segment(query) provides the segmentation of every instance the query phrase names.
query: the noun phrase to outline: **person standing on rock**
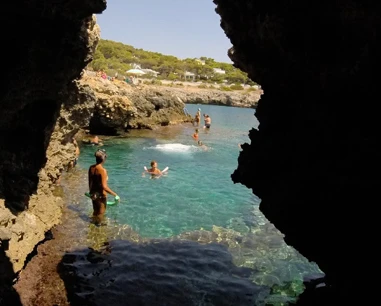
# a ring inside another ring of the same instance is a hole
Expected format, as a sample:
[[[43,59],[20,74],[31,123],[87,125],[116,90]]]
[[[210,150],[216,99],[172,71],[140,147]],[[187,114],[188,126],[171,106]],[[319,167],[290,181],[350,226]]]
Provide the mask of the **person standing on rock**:
[[[74,168],[77,164],[80,153],[80,150],[77,142],[75,138],[73,136],[72,141],[72,142],[75,148],[75,156],[74,160],[70,161],[69,165],[69,169],[70,169]]]
[[[106,209],[107,203],[107,193],[113,195],[116,201],[120,200],[119,196],[113,191],[109,188],[107,183],[108,177],[107,172],[103,165],[106,160],[107,156],[105,149],[98,149],[95,153],[96,163],[90,166],[88,171],[89,189],[90,197],[92,201],[93,207],[93,216],[95,223],[99,224],[103,220]]]

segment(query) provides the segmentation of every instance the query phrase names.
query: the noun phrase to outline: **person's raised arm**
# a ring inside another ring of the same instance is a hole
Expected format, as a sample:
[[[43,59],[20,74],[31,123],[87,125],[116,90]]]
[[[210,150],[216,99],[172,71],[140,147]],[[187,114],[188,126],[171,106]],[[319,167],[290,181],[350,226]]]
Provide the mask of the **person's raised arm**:
[[[101,174],[102,188],[108,193],[114,196],[117,196],[117,194],[108,187],[107,180],[107,173],[105,169],[101,169],[103,170],[99,173]]]

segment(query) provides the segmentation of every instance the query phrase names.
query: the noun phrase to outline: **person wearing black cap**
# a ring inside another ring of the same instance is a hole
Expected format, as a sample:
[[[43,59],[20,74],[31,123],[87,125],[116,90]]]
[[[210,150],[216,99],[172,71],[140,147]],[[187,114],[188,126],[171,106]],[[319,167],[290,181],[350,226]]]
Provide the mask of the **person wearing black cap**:
[[[97,224],[102,221],[106,210],[107,202],[107,193],[113,195],[117,201],[121,198],[113,191],[109,188],[107,182],[108,178],[106,169],[103,166],[106,160],[107,156],[105,149],[98,149],[95,153],[96,163],[90,166],[88,171],[89,191],[93,206],[93,216]]]

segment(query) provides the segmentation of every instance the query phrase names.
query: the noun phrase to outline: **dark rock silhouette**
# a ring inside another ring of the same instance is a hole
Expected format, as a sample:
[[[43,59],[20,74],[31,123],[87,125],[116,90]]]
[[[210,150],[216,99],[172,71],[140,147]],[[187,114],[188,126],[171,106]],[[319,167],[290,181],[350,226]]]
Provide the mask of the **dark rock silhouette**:
[[[242,146],[238,167],[232,176],[234,182],[244,184],[262,199],[261,210],[285,235],[286,241],[311,260],[316,261],[326,274],[327,291],[317,288],[308,290],[299,301],[307,306],[309,297],[319,294],[314,303],[322,305],[335,304],[366,304],[364,300],[375,287],[370,280],[375,272],[371,265],[375,260],[376,254],[373,249],[378,240],[376,221],[380,166],[378,102],[381,40],[381,8],[377,1],[361,2],[357,0],[329,1],[276,0],[264,1],[213,0],[222,19],[221,25],[234,46],[229,53],[236,66],[249,73],[250,77],[261,85],[265,93],[259,102],[256,113],[261,126],[250,131],[251,144]],[[70,85],[90,60],[96,43],[96,36],[89,36],[95,25],[91,14],[102,12],[106,7],[105,0],[61,1],[31,1],[7,1],[3,4],[0,24],[5,30],[2,37],[4,57],[2,68],[3,80],[0,85],[0,205],[5,205],[13,214],[22,216],[26,209],[34,214],[41,212],[31,200],[36,193],[41,179],[37,174],[47,163],[46,153],[63,102],[69,98]],[[24,230],[18,237],[20,241],[10,239],[9,244],[28,245],[31,249],[31,236]],[[45,221],[36,237],[43,237],[43,231],[56,222]],[[26,252],[22,258],[11,257],[9,261],[22,267]],[[27,34],[20,36],[19,28],[27,30]],[[66,134],[70,136],[74,129],[68,129]],[[29,221],[39,219],[28,215]]]
[[[236,66],[247,72],[252,79],[261,84],[264,94],[258,104],[256,115],[260,123],[259,128],[250,130],[251,144],[244,146],[239,158],[239,166],[232,175],[233,182],[245,185],[261,198],[260,209],[266,216],[285,236],[285,241],[293,246],[309,259],[315,261],[326,274],[326,282],[330,290],[317,290],[331,293],[320,305],[327,305],[336,299],[340,305],[351,304],[357,299],[362,300],[373,284],[367,281],[371,276],[371,271],[361,265],[353,269],[357,262],[370,262],[374,257],[372,242],[378,238],[375,220],[375,201],[380,180],[377,176],[380,171],[378,138],[380,132],[376,98],[379,92],[379,84],[374,76],[380,71],[381,21],[380,12],[381,8],[376,2],[346,1],[255,1],[213,0],[222,19],[221,25],[234,46],[228,53]],[[357,243],[366,237],[370,244]]]
[[[8,248],[8,244],[9,240],[8,239],[0,240],[0,306],[14,305],[15,306],[22,306],[21,301],[18,294],[12,286],[13,284],[13,280],[16,276],[13,270],[12,264],[11,263],[5,252]]]

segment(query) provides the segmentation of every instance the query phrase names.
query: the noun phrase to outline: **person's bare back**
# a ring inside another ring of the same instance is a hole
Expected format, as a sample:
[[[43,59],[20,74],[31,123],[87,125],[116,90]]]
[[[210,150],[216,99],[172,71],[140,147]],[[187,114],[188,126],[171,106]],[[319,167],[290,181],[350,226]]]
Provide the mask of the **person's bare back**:
[[[107,183],[108,177],[107,172],[103,165],[107,157],[105,150],[98,149],[95,153],[96,160],[96,164],[90,165],[88,172],[89,192],[93,205],[93,217],[95,217],[97,224],[102,220],[106,210],[107,198],[107,194],[110,194],[114,196],[116,200],[119,200],[119,196],[113,191],[109,188]]]
[[[105,198],[107,195],[107,193],[104,187],[102,182],[103,180],[107,180],[107,173],[106,169],[103,168],[102,164],[95,164],[89,167],[89,180],[90,194],[96,194],[103,195]]]

